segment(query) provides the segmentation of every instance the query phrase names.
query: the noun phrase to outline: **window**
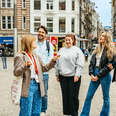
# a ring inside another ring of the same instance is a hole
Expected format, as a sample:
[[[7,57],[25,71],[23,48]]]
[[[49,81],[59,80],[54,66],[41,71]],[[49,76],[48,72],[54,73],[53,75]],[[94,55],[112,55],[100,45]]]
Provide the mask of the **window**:
[[[65,18],[60,18],[59,21],[59,32],[65,32]]]
[[[41,23],[41,18],[39,17],[34,17],[34,32],[37,32],[38,27],[40,27]]]
[[[7,0],[7,7],[10,8],[11,6],[11,0]]]
[[[2,29],[6,29],[6,16],[2,16]]]
[[[25,29],[26,29],[26,18],[27,17],[23,16],[23,23],[22,28]]]
[[[66,0],[59,0],[59,10],[65,10],[66,8]]]
[[[46,5],[48,6],[46,6],[49,11],[49,9],[52,10],[53,8],[53,0],[47,0],[47,4]]]
[[[75,20],[76,19],[72,18],[71,23],[71,30],[74,34],[75,30]]]
[[[2,23],[1,21],[2,27],[2,29],[12,29],[13,25],[12,17],[13,18],[12,16],[2,16],[2,21],[1,19]]]
[[[76,1],[72,0],[72,9],[74,12],[75,8],[75,2]]]
[[[5,6],[5,0],[2,0],[2,8],[6,7]]]
[[[41,10],[41,0],[34,0],[34,10]]]
[[[22,8],[26,8],[26,0],[22,0]]]
[[[13,28],[11,26],[11,16],[8,16],[7,19],[7,25],[8,29],[9,29]]]
[[[48,32],[53,32],[53,18],[52,17],[48,17],[47,20],[47,28]]]

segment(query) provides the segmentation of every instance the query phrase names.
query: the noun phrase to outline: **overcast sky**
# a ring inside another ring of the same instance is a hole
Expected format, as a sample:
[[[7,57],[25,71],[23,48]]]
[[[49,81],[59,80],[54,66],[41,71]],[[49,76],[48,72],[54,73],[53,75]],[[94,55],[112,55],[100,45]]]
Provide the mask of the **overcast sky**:
[[[99,17],[100,21],[103,25],[104,26],[111,26],[111,4],[108,2],[111,2],[111,0],[90,0],[96,3],[94,4],[96,4],[97,8],[95,8],[100,17],[100,19]]]

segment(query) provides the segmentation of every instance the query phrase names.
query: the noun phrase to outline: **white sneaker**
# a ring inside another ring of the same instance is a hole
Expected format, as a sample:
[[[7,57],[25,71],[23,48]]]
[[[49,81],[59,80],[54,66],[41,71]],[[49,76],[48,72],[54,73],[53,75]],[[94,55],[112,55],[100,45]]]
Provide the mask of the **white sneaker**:
[[[43,113],[42,111],[41,116],[46,116],[44,112]]]

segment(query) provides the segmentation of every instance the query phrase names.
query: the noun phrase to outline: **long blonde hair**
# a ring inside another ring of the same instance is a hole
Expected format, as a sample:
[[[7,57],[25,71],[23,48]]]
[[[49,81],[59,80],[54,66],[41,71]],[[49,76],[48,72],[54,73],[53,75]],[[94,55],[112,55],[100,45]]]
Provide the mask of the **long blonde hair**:
[[[105,42],[104,46],[107,50],[107,57],[110,59],[112,59],[114,54],[116,53],[115,51],[116,49],[113,43],[113,41],[112,34],[110,32],[106,31],[101,33],[103,34],[104,32]],[[99,54],[100,53],[102,49],[102,45],[100,43],[94,52],[97,54]]]
[[[36,40],[35,37],[34,37],[31,35],[26,35],[22,37],[21,42],[21,47],[20,52],[24,51],[31,52],[32,50],[32,42]]]

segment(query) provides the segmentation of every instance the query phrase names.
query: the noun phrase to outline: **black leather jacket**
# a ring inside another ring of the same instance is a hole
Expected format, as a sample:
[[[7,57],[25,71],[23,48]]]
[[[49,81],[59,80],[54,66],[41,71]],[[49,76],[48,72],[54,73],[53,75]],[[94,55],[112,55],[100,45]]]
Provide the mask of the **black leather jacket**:
[[[114,77],[116,81],[116,56],[113,56],[113,59],[111,60],[108,59],[106,51],[108,50],[104,49],[101,57],[99,67],[98,66],[99,70],[99,71],[97,75],[98,78],[104,77],[107,73],[111,71],[108,66],[108,64],[112,63],[112,64],[115,69],[115,71],[113,72],[115,72],[113,77]],[[93,54],[90,61],[89,70],[89,75],[94,75],[95,77],[94,73],[96,66],[96,54]]]

